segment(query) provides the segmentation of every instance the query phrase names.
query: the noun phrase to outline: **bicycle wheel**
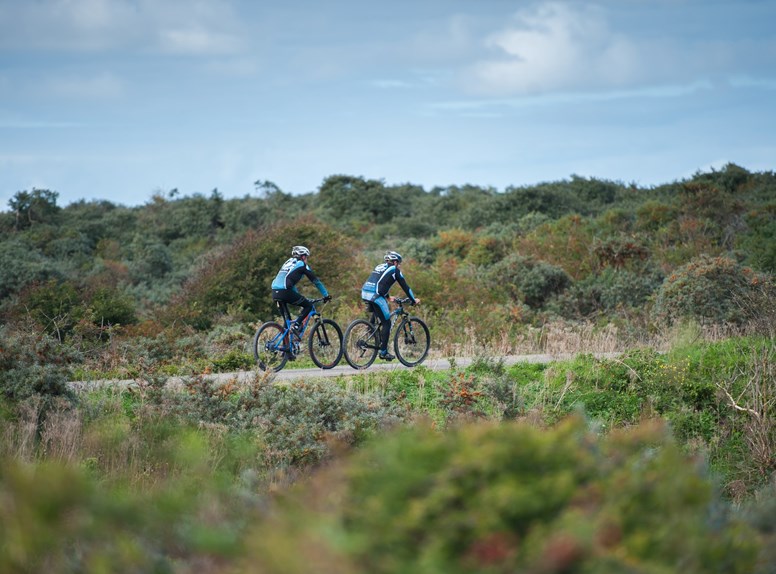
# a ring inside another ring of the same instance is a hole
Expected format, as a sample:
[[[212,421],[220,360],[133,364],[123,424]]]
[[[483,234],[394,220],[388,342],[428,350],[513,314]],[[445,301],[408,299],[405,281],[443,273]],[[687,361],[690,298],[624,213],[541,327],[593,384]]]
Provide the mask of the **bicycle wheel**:
[[[282,337],[284,330],[279,324],[272,322],[267,322],[260,326],[254,337],[253,344],[253,350],[256,361],[259,368],[266,371],[271,370],[277,372],[281,370],[285,365],[287,361],[287,344]]]
[[[348,326],[345,333],[344,344],[344,352],[347,362],[355,369],[365,369],[371,365],[374,361],[378,352],[379,344],[378,336],[379,325],[374,325],[367,321],[362,319],[357,319]]]
[[[418,317],[410,317],[402,320],[395,332],[394,337],[394,349],[397,357],[405,366],[412,367],[418,365],[425,359],[430,347],[430,335],[429,330],[425,323]]]
[[[322,319],[314,328],[308,340],[308,347],[310,355],[314,363],[319,367],[323,369],[331,369],[337,365],[341,359],[343,351],[342,346],[342,331],[338,324],[332,320],[328,319]]]

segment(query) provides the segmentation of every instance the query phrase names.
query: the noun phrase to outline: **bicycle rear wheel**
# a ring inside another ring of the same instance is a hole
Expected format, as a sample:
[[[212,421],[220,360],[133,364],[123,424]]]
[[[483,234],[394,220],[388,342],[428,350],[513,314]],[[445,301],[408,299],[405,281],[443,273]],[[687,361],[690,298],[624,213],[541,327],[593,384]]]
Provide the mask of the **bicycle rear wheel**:
[[[342,344],[343,337],[341,329],[337,323],[329,319],[322,319],[314,328],[308,340],[308,347],[310,355],[314,363],[319,367],[323,369],[330,369],[336,366],[341,359],[343,353]]]
[[[344,340],[344,352],[347,362],[355,369],[365,369],[373,363],[377,355],[379,344],[379,325],[374,324],[362,319],[358,319],[350,323],[346,330]]]
[[[426,357],[430,347],[430,335],[429,330],[425,323],[418,317],[410,317],[402,320],[395,332],[394,337],[394,348],[396,355],[401,362],[408,367],[412,367],[421,363]]]
[[[288,342],[283,340],[284,329],[279,324],[272,322],[267,322],[260,326],[255,335],[253,342],[253,351],[258,367],[262,370],[267,371],[271,370],[277,372],[283,368],[288,360],[286,352],[288,347]]]

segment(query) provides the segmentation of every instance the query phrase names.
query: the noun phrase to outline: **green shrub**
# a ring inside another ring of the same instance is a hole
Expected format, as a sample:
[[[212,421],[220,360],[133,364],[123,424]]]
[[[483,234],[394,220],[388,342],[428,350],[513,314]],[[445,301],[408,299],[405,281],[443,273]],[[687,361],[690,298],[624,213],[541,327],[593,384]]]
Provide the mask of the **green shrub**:
[[[637,210],[637,216],[636,227],[640,230],[650,232],[654,232],[665,227],[670,223],[675,220],[678,210],[673,206],[654,200],[643,203]]]
[[[271,283],[283,262],[290,257],[290,250],[293,245],[302,244],[311,248],[310,265],[335,298],[355,289],[353,274],[359,271],[350,267],[355,257],[355,249],[351,241],[322,222],[307,217],[295,221],[249,232],[239,239],[224,252],[214,253],[184,287],[182,294],[166,310],[162,318],[167,322],[182,320],[201,330],[209,330],[218,316],[238,307],[253,316],[268,319],[276,315],[276,308],[271,298]],[[301,292],[313,295],[318,292],[305,279],[298,286]]]
[[[671,322],[683,318],[691,318],[704,322],[725,322],[740,323],[745,319],[736,301],[746,294],[763,279],[748,268],[741,266],[730,258],[701,256],[682,266],[665,279],[657,294],[654,311],[657,318]]]
[[[94,437],[98,429],[88,427],[86,440],[101,448],[79,465],[66,465],[49,462],[24,464],[12,459],[0,460],[0,528],[4,540],[0,547],[0,571],[75,573],[202,571],[204,564],[226,564],[241,552],[240,531],[253,519],[249,511],[256,506],[254,471],[243,468],[242,463],[257,460],[256,449],[241,437],[205,430],[193,431],[167,421],[165,433],[149,429],[148,421],[140,421],[129,435],[115,423],[102,418],[100,422],[100,438]],[[118,459],[121,454],[130,459],[134,456],[141,458],[134,467]],[[145,432],[145,440],[137,440]]]
[[[51,261],[44,256],[28,242],[19,239],[0,242],[0,281],[0,302],[34,283],[44,281],[61,276]]]
[[[233,411],[227,406],[228,413],[213,417],[202,411],[191,413],[196,416],[219,422],[227,422],[226,416],[232,417],[230,423],[241,429],[257,429],[266,443],[270,459],[269,463],[278,465],[291,464],[302,466],[317,463],[330,452],[331,441],[352,445],[360,443],[377,429],[398,420],[398,413],[393,411],[380,400],[372,396],[364,398],[345,391],[330,381],[316,380],[281,385],[258,383],[236,397]]]
[[[119,290],[106,287],[101,287],[91,293],[87,302],[88,306],[88,311],[91,321],[96,325],[102,326],[107,325],[128,325],[137,322],[134,303],[129,296]]]
[[[73,393],[67,386],[70,364],[80,358],[73,350],[61,344],[49,335],[41,332],[32,322],[14,326],[0,326],[0,414],[10,419],[16,419],[27,404],[35,414],[32,421],[38,433],[51,410],[65,404],[70,404],[74,399]]]
[[[234,349],[227,352],[223,355],[212,359],[213,368],[217,372],[232,372],[252,369],[255,365],[255,360],[252,354]]]
[[[488,281],[502,289],[515,301],[521,301],[534,308],[541,307],[547,299],[562,292],[571,284],[571,280],[564,270],[560,268],[540,260],[534,260],[514,254],[512,254],[490,267],[487,273]]]
[[[564,317],[574,319],[587,317],[599,313],[613,313],[619,310],[637,310],[643,308],[661,285],[664,277],[659,270],[649,267],[643,270],[614,269],[609,267],[598,273],[594,274],[574,283],[562,293],[547,303],[546,307]]]
[[[263,572],[307,572],[300,555],[312,550],[332,571],[386,573],[414,572],[457,574],[473,572],[630,572],[745,573],[753,570],[760,544],[753,530],[734,517],[720,500],[702,466],[684,456],[663,425],[647,424],[600,439],[586,430],[583,420],[575,417],[545,432],[524,424],[470,424],[439,433],[428,427],[405,429],[358,452],[343,473],[319,477],[301,502],[283,505],[283,512],[249,537],[247,562]],[[316,503],[322,492],[330,495]]]
[[[585,432],[580,421],[570,421],[545,434],[524,425],[472,426],[440,436],[420,430],[410,431],[369,452],[352,470],[349,495],[344,508],[346,530],[354,540],[357,562],[370,572],[434,572],[531,571],[552,566],[549,571],[615,571],[640,565],[644,569],[671,568],[680,563],[687,572],[745,572],[752,567],[756,545],[745,538],[745,528],[732,522],[710,523],[706,516],[714,501],[711,484],[692,462],[683,459],[678,448],[661,428],[649,427],[601,441],[600,445]]]
[[[737,238],[736,246],[746,255],[746,263],[759,270],[776,275],[776,203],[771,203],[761,209],[748,213],[746,219],[748,230]]]

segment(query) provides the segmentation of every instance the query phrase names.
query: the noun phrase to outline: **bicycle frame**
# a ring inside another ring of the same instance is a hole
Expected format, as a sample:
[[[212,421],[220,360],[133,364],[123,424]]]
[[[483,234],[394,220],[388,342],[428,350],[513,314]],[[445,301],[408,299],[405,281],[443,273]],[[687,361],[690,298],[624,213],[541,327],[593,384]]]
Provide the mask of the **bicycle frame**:
[[[394,301],[398,306],[389,313],[388,321],[389,319],[391,327],[389,334],[389,341],[390,339],[390,334],[400,317],[409,315],[409,312],[403,306],[412,300],[408,298],[394,298]],[[371,311],[370,323],[372,323],[379,326],[379,319],[374,310]],[[378,339],[380,336],[380,332],[378,328]]]
[[[287,304],[281,301],[277,303],[282,319],[265,322],[259,326],[254,336],[252,345],[255,359],[261,369],[279,371],[284,367],[287,361],[294,361],[302,352],[303,341],[314,364],[323,369],[330,369],[336,366],[343,354],[341,327],[334,321],[323,317],[315,305],[327,299],[311,300],[312,306],[310,312],[299,327],[298,331],[292,330],[292,319]]]
[[[397,307],[388,313],[389,341],[381,340],[382,324],[381,315],[371,305],[372,311],[367,319],[357,318],[348,325],[343,342],[343,352],[349,364],[356,369],[364,369],[369,367],[377,356],[378,351],[385,348],[392,340],[396,355],[400,362],[408,367],[413,367],[424,361],[430,346],[430,334],[427,326],[421,319],[410,314],[405,305],[413,301],[409,298],[394,298]]]
[[[298,355],[299,349],[299,344],[304,337],[311,319],[313,319],[313,324],[317,321],[320,315],[314,305],[323,301],[323,298],[312,300],[313,305],[312,309],[303,321],[297,336],[298,340],[295,341],[291,336],[291,324],[293,321],[286,302],[278,301],[281,311],[281,315],[284,321],[284,330],[277,336],[273,338],[270,344],[277,350],[291,352]],[[286,341],[290,341],[288,345],[285,345]]]

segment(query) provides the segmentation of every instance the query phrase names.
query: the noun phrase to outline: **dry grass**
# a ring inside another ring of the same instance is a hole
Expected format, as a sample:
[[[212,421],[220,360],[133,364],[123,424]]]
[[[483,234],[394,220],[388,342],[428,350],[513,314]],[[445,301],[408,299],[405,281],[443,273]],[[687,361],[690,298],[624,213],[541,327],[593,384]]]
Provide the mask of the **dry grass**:
[[[4,457],[9,457],[28,462],[35,459],[37,451],[37,430],[42,400],[38,398],[34,398],[20,406],[17,420],[3,422],[0,428],[0,435],[2,439],[0,443],[0,454]]]
[[[562,355],[572,355],[580,353],[617,353],[636,346],[647,346],[651,341],[645,340],[634,341],[633,337],[623,334],[614,324],[601,327],[592,323],[572,323],[555,322],[548,323],[541,327],[528,327],[515,334],[504,331],[497,334],[494,339],[485,341],[478,337],[475,329],[467,328],[462,341],[434,341],[432,345],[433,357],[472,357],[486,355],[499,356],[541,354]]]
[[[754,349],[749,364],[739,370],[732,379],[717,383],[717,386],[724,395],[731,407],[747,416],[747,421],[744,428],[744,435],[753,465],[751,470],[761,479],[768,477],[776,466],[776,419],[773,414],[776,409],[776,349],[771,348]],[[733,388],[743,388],[737,394]],[[743,381],[743,386],[738,381]]]

